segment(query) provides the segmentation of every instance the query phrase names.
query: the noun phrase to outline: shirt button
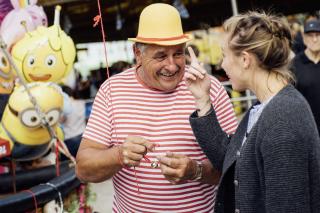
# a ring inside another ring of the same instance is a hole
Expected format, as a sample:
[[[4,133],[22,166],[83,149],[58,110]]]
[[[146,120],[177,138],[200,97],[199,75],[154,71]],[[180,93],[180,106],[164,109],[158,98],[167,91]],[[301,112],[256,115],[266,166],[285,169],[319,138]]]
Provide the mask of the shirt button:
[[[234,180],[234,185],[236,186],[240,185],[239,184],[238,180]]]
[[[240,213],[240,210],[239,209],[235,209],[235,213]]]
[[[240,151],[237,151],[236,153],[237,157],[240,157],[240,153],[241,155]]]

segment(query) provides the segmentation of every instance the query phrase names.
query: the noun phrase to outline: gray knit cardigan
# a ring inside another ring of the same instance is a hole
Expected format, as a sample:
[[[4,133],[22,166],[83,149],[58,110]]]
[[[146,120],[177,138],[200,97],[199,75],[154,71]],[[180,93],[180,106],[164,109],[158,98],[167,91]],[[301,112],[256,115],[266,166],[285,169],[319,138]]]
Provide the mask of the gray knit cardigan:
[[[216,199],[215,212],[220,213],[238,212],[247,213],[320,213],[320,141],[314,119],[309,106],[303,97],[293,86],[289,85],[282,89],[266,106],[257,122],[247,135],[247,139],[242,147],[241,144],[247,128],[248,112],[241,122],[235,134],[231,138],[221,129],[213,109],[208,115],[198,118],[195,111],[190,117],[190,122],[196,139],[215,168],[222,172],[219,189]]]

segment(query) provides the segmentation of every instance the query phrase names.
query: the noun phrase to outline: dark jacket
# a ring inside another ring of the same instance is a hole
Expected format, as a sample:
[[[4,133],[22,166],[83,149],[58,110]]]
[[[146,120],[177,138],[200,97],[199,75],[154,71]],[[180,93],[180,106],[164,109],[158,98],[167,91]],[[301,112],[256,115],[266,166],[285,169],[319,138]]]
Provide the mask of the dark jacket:
[[[308,58],[304,51],[299,54],[295,56],[295,57],[292,61],[292,66],[291,68],[294,73],[296,77],[296,82],[295,86],[300,93],[305,97],[308,102],[310,106],[316,121],[317,125],[318,131],[320,131],[320,86],[319,82],[320,76],[320,62],[315,63]]]
[[[290,85],[281,90],[266,106],[257,122],[247,136],[246,142],[241,146],[243,138],[246,133],[249,112],[242,120],[234,136],[230,138],[221,130],[214,111],[205,116],[198,118],[196,112],[191,115],[190,122],[197,140],[214,167],[222,172],[219,189],[216,199],[215,212],[220,213],[234,212],[249,213],[312,213],[320,212],[320,142],[314,119],[307,103],[303,97],[294,87]]]

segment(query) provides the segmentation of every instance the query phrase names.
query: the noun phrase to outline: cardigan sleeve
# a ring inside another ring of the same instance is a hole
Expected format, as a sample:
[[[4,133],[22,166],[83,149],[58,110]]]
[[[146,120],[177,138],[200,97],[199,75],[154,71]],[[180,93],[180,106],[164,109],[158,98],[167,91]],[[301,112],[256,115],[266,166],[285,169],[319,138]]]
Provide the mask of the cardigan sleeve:
[[[222,171],[223,163],[228,144],[230,139],[228,135],[221,128],[214,110],[211,110],[206,116],[198,117],[196,111],[190,115],[189,120],[196,139],[204,152],[214,167],[220,171]]]
[[[311,201],[312,182],[310,174],[312,169],[309,164],[311,142],[305,133],[305,136],[299,134],[296,128],[290,127],[290,124],[277,121],[266,133],[261,142],[260,150],[262,155],[265,186],[266,212],[270,213],[285,212],[302,212],[307,213],[311,212]]]

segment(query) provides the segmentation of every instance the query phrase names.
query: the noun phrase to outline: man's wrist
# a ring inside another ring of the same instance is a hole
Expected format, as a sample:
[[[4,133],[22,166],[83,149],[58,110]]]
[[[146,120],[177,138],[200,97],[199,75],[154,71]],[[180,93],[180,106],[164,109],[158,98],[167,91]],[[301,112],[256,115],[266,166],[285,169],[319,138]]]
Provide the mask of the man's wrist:
[[[196,161],[196,168],[195,173],[191,179],[189,180],[194,181],[198,181],[202,179],[203,173],[203,163],[200,161]]]
[[[122,145],[119,145],[115,147],[117,149],[117,153],[118,157],[117,156],[118,160],[118,164],[119,163],[121,167],[122,167],[126,166],[124,165],[124,161],[122,151]]]

